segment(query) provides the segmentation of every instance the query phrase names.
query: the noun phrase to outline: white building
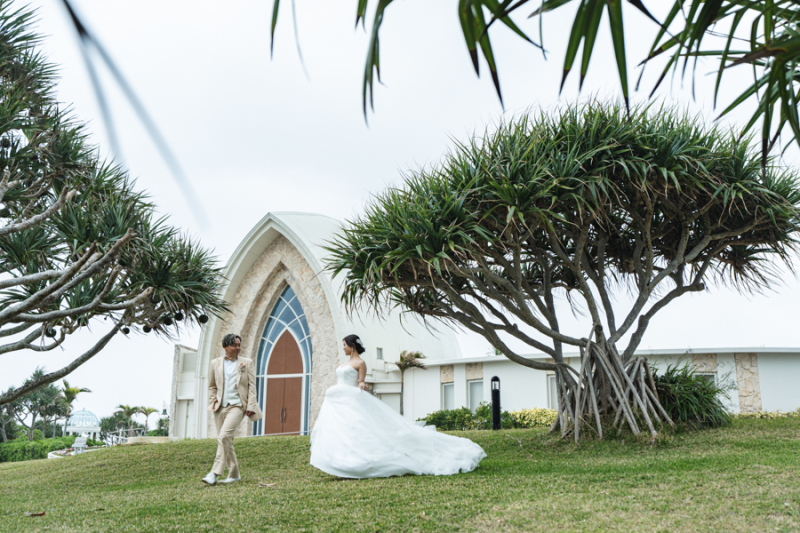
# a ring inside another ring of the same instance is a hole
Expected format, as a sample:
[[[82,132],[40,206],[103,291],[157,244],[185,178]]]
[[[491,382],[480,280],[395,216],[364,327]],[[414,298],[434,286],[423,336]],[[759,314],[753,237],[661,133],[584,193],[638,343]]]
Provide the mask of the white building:
[[[512,362],[502,356],[429,361],[425,370],[413,369],[406,372],[404,413],[416,420],[435,410],[468,407],[474,409],[480,402],[490,400],[490,380],[494,375],[500,379],[502,409],[510,411],[534,407],[556,408],[554,373],[531,369]],[[730,412],[789,411],[800,408],[800,388],[795,384],[800,376],[800,348],[718,348],[699,351],[675,350],[643,350],[636,353],[647,357],[651,365],[661,373],[670,365],[691,364],[697,373],[707,375],[728,389],[729,398],[726,403]],[[579,354],[566,354],[566,362],[580,371]],[[548,360],[545,354],[527,356],[531,359]]]
[[[197,351],[181,345],[175,347],[169,436],[197,438],[214,437],[216,433],[211,413],[207,411],[207,373],[211,359],[223,355],[221,340],[230,331],[242,335],[242,355],[257,362],[258,393],[265,419],[254,424],[244,419],[239,435],[306,434],[312,429],[327,388],[335,382],[334,369],[345,360],[340,340],[351,332],[360,336],[368,351],[362,355],[368,366],[367,382],[380,399],[399,410],[400,375],[394,363],[403,349],[425,353],[427,369],[414,369],[406,372],[404,413],[414,420],[440,409],[476,405],[489,399],[490,381],[494,375],[500,377],[503,410],[553,406],[551,375],[507,361],[502,355],[464,359],[452,330],[442,326],[432,332],[414,318],[395,311],[379,319],[369,312],[348,317],[340,304],[340,279],[333,279],[324,268],[325,246],[342,223],[322,215],[299,213],[269,213],[250,231],[229,260],[224,275],[228,281],[222,293],[232,312],[221,319],[213,318],[205,325]],[[730,385],[731,411],[792,410],[800,407],[800,393],[793,383],[800,375],[800,349],[749,349],[717,349],[691,353],[682,350],[642,351],[659,369],[686,359],[700,371]],[[566,361],[579,369],[577,353]],[[541,354],[529,357],[547,359]]]

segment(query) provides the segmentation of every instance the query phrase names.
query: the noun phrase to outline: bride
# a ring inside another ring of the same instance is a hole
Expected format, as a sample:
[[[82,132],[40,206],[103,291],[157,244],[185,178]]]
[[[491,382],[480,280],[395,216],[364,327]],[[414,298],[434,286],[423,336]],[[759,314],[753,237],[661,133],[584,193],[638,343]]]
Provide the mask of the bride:
[[[349,335],[343,339],[343,349],[350,360],[336,369],[337,384],[329,388],[311,435],[311,465],[331,475],[349,478],[364,478],[398,476],[406,474],[449,475],[473,470],[486,455],[482,448],[468,439],[452,436],[421,427],[407,420],[365,390],[366,363],[358,356],[366,350],[357,335]]]

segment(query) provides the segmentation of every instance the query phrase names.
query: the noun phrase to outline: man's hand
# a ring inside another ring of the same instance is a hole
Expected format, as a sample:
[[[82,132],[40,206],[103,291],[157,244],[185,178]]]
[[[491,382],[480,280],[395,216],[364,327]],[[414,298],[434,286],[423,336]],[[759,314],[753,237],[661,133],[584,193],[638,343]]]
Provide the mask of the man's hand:
[[[247,411],[246,410],[245,415],[249,417],[255,414],[253,411]]]

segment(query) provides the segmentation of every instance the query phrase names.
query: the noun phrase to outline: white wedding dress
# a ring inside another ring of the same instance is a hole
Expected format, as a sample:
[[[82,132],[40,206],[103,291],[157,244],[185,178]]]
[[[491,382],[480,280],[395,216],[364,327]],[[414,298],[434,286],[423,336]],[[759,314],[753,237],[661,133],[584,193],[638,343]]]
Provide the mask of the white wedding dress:
[[[370,393],[360,390],[357,385],[358,371],[351,366],[345,365],[336,369],[337,384],[328,389],[322,406],[311,435],[311,465],[331,475],[349,478],[365,478],[398,476],[407,474],[426,475],[449,475],[473,470],[486,455],[482,448],[468,439],[452,436],[419,426],[407,420]]]

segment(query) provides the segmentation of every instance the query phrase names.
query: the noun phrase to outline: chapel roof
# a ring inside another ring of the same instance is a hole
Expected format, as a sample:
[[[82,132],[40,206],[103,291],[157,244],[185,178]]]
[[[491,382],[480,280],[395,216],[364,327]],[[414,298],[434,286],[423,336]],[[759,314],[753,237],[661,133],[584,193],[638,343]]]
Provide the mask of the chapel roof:
[[[343,225],[342,221],[322,214],[299,212],[269,212],[259,221],[244,238],[232,255],[224,272],[229,282],[225,292],[225,298],[231,298],[250,267],[279,233],[289,240],[304,257],[327,293],[329,302],[333,306],[339,307],[343,276],[338,276],[334,279],[325,268],[325,259],[328,253],[323,247],[332,240],[336,233]],[[410,336],[431,343],[434,337],[439,348],[429,350],[439,355],[434,358],[460,358],[462,355],[454,334],[448,327],[438,324],[431,324],[427,326],[414,316],[406,315],[401,320],[400,311],[394,310],[380,320],[370,312],[360,312],[342,319],[360,330],[369,329],[384,338],[388,335],[400,339]],[[339,312],[344,315],[344,309]]]

